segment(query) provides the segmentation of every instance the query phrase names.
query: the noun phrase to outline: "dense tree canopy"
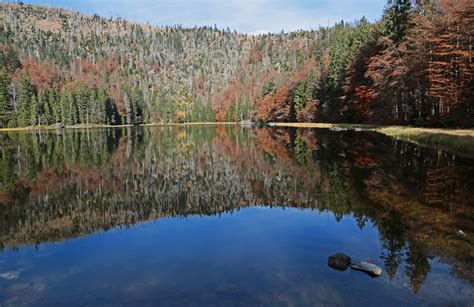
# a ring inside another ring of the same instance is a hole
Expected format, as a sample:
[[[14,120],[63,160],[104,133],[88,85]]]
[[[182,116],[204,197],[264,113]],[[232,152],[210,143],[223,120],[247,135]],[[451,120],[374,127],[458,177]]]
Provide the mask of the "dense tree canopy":
[[[87,16],[66,10],[32,5],[0,4],[0,125],[13,127],[62,123],[67,125],[86,124],[135,124],[166,122],[259,120],[264,121],[311,121],[458,126],[474,126],[472,44],[474,17],[472,0],[446,0],[426,1],[390,0],[387,5],[382,21],[373,24],[364,19],[350,23],[342,21],[333,26],[316,30],[254,36],[208,27],[189,29],[178,27],[160,28],[132,23],[119,19],[106,19],[95,16]]]

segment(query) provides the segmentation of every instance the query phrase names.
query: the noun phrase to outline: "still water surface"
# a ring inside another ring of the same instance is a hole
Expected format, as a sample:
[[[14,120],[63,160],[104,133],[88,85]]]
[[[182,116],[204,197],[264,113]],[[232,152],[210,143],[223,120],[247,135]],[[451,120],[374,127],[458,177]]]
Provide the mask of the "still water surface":
[[[0,305],[205,305],[277,305],[361,305],[472,305],[474,301],[474,159],[410,144],[372,133],[310,129],[254,129],[233,127],[176,127],[0,134],[0,275]],[[349,254],[354,261],[371,260],[385,269],[381,277],[374,278],[350,269],[341,273],[327,266],[327,257],[337,252]],[[461,229],[466,235],[456,234]]]

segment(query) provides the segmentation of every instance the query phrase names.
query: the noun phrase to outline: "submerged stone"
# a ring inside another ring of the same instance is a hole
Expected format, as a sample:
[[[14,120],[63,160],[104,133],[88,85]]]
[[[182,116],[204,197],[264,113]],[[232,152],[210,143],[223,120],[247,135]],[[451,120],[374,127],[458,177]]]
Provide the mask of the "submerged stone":
[[[355,264],[351,264],[351,268],[355,270],[362,271],[366,273],[371,276],[376,277],[380,276],[382,273],[382,268],[375,264],[363,261]]]
[[[466,234],[461,230],[460,230],[455,234],[460,238],[466,238]]]
[[[336,270],[343,271],[344,271],[348,268],[351,263],[351,259],[349,256],[342,253],[338,253],[328,257],[328,266]]]
[[[10,271],[12,272],[7,272],[0,274],[0,277],[7,280],[14,280],[18,279],[20,275],[20,271]]]
[[[250,120],[241,120],[239,123],[240,125],[245,126],[253,126],[254,123]]]

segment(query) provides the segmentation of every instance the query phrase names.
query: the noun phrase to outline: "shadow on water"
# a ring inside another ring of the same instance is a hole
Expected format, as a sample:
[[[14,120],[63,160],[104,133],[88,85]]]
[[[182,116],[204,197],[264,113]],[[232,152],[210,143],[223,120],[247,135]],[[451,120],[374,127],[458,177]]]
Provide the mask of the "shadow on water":
[[[431,262],[435,258],[451,267],[451,273],[471,285],[474,281],[474,160],[453,155],[449,152],[424,148],[375,133],[348,131],[339,132],[314,129],[255,129],[235,127],[164,127],[77,131],[66,131],[62,134],[48,133],[9,133],[0,135],[0,243],[3,251],[18,251],[27,246],[66,240],[121,226],[130,227],[136,223],[170,217],[213,216],[253,206],[300,208],[331,214],[338,222],[346,217],[352,218],[361,230],[369,224],[377,228],[381,249],[380,258],[390,279],[402,273],[406,276],[412,291],[417,294],[432,271]],[[461,229],[465,236],[457,234]]]

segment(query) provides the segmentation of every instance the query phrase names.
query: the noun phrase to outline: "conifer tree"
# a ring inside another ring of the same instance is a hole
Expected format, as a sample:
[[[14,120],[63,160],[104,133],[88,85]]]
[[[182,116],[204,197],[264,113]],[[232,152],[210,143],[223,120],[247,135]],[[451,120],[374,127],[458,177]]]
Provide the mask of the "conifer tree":
[[[70,124],[68,114],[69,114],[68,101],[68,90],[66,89],[64,89],[60,96],[59,102],[60,108],[60,122],[64,124]]]
[[[55,83],[49,92],[48,100],[51,108],[52,116],[54,122],[59,124],[62,120],[61,104],[60,101],[58,86]]]
[[[38,125],[36,124],[41,124],[40,119],[40,109],[36,95],[33,94],[30,98],[30,104],[29,106],[30,110],[29,114],[30,118],[29,124],[33,126]]]
[[[301,82],[299,86],[296,89],[293,100],[294,106],[297,113],[304,107],[305,101],[305,83],[303,82]]]
[[[6,55],[6,64],[9,70],[9,71],[14,72],[19,68],[21,67],[21,63],[15,51],[10,44],[7,46]]]
[[[144,101],[143,92],[144,91],[140,90],[139,86],[135,86],[132,95],[131,100],[133,105],[132,110],[133,108],[133,120],[134,118],[133,124],[138,124],[143,123],[144,111],[143,113],[144,105]]]
[[[105,89],[100,89],[98,93],[98,100],[100,116],[100,123],[105,124],[110,124],[114,121],[112,120],[113,114],[113,110],[109,100],[106,93]]]
[[[125,90],[124,95],[124,99],[125,113],[126,111],[125,117],[125,121],[127,125],[130,125],[134,123],[134,116],[133,103],[130,98],[128,93]]]
[[[306,88],[305,89],[305,101],[306,103],[312,101],[314,96],[315,86],[315,75],[313,70],[309,70],[311,71],[309,72],[306,80],[305,83]]]
[[[10,82],[7,70],[5,68],[1,68],[0,71],[0,127],[6,127],[7,121],[7,115],[9,104],[9,96],[8,89]]]
[[[389,0],[388,7],[385,11],[384,18],[384,32],[393,42],[397,44],[401,42],[405,36],[410,27],[412,26],[410,22],[410,16],[412,8],[410,0]]]
[[[50,105],[48,97],[49,97],[48,91],[46,89],[42,89],[38,91],[38,95],[37,102],[39,107],[39,111],[42,125],[43,124],[47,124],[48,125],[53,123],[53,116]]]
[[[18,106],[18,126],[26,126],[30,124],[32,120],[30,109],[30,105],[32,98],[34,94],[34,88],[31,81],[30,77],[28,73],[23,73],[20,77],[18,84],[18,96],[17,100]],[[36,114],[33,114],[33,117],[36,118]]]

